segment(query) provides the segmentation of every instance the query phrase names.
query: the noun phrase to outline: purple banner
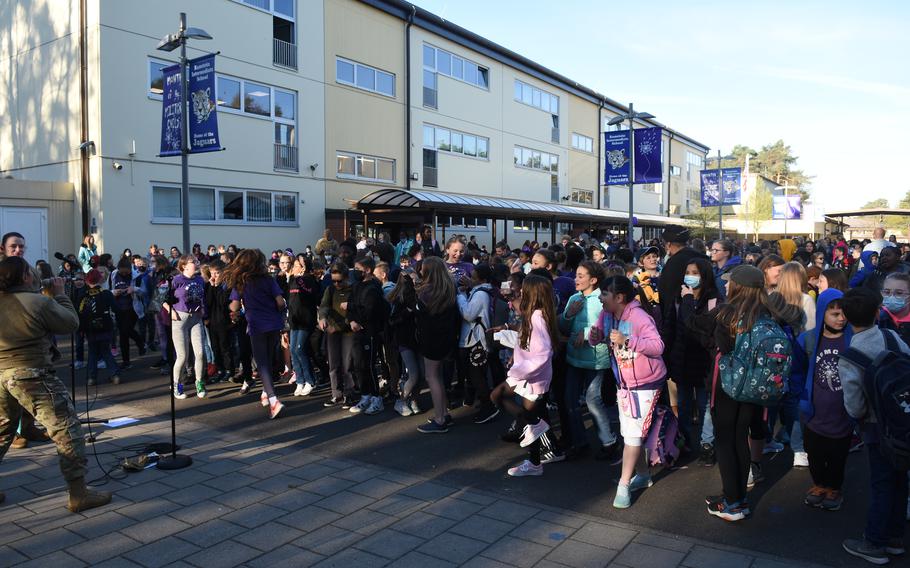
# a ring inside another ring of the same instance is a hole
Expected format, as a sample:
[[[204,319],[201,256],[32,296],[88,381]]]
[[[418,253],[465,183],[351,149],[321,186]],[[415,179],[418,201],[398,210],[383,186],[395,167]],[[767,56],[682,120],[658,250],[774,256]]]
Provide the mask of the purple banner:
[[[773,196],[773,208],[772,219],[784,219],[786,220],[801,219],[801,195],[789,195],[785,196]]]
[[[662,129],[659,127],[634,129],[634,183],[638,184],[649,183],[662,183]]]
[[[604,148],[605,162],[604,181],[605,185],[621,185],[628,184],[630,180],[630,142],[629,131],[624,131],[604,132]]]
[[[181,95],[181,79],[180,66],[176,64],[162,69],[163,84],[162,105],[162,118],[160,156],[169,156],[180,155],[182,151],[182,138],[181,133],[183,126]]]

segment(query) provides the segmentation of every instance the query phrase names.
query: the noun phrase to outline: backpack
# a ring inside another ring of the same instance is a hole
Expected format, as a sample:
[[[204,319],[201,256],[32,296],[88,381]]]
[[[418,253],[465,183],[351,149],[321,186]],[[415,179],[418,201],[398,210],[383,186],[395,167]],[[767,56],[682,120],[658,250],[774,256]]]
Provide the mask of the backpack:
[[[685,439],[679,428],[678,420],[670,408],[664,405],[657,405],[654,409],[649,430],[643,445],[648,452],[649,466],[658,466],[671,467],[679,457],[681,448],[685,443]]]
[[[775,406],[788,391],[788,379],[793,360],[793,342],[791,338],[779,324],[767,317],[760,317],[749,332],[737,334],[734,351],[719,357],[717,368],[722,389],[733,400],[765,406]]]
[[[880,437],[880,452],[899,471],[910,471],[910,357],[902,351],[895,334],[881,329],[887,349],[879,354],[874,360],[852,347],[840,355],[864,370],[864,391],[877,418]]]
[[[80,315],[82,316],[84,324],[84,331],[94,333],[109,331],[113,330],[113,322],[110,312],[110,306],[105,304],[101,299],[102,293],[100,290],[97,294],[88,294],[84,297],[80,306]]]

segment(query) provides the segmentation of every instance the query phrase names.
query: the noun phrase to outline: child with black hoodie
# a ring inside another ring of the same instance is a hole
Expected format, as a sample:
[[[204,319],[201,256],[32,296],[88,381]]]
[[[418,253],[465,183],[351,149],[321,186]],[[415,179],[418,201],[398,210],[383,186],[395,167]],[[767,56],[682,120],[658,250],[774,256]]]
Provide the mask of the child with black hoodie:
[[[225,381],[232,377],[235,367],[230,331],[233,324],[230,317],[230,291],[222,281],[222,275],[225,265],[219,260],[213,260],[208,265],[210,277],[205,284],[205,301],[208,313],[208,318],[205,323],[210,337],[214,361],[219,373],[213,378],[217,382]]]

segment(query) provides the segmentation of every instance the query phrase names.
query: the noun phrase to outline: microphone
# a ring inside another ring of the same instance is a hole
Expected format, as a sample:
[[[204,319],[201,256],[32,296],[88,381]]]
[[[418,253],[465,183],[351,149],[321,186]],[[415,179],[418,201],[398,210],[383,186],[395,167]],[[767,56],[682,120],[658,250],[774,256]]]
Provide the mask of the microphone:
[[[63,254],[59,252],[55,252],[53,256],[57,259],[62,261],[66,260],[66,258]]]

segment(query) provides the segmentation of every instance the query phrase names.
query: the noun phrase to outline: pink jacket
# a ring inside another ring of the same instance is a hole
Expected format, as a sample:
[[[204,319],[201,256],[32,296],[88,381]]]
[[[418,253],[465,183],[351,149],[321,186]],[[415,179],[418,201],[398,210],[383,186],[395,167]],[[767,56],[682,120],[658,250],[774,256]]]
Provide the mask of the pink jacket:
[[[595,326],[603,332],[603,342],[609,343],[609,334],[612,329],[617,329],[626,336],[625,345],[618,347],[612,346],[612,365],[615,377],[621,377],[620,385],[632,390],[661,388],[665,382],[667,373],[663,358],[664,345],[653,319],[641,306],[638,300],[634,300],[627,305],[617,322],[611,313],[603,310]]]
[[[547,392],[552,378],[552,358],[553,352],[551,340],[545,320],[540,310],[535,310],[532,315],[531,322],[532,327],[527,350],[523,349],[519,345],[514,349],[513,358],[513,364],[508,373],[509,378],[526,381],[529,389],[533,394],[543,394]]]

